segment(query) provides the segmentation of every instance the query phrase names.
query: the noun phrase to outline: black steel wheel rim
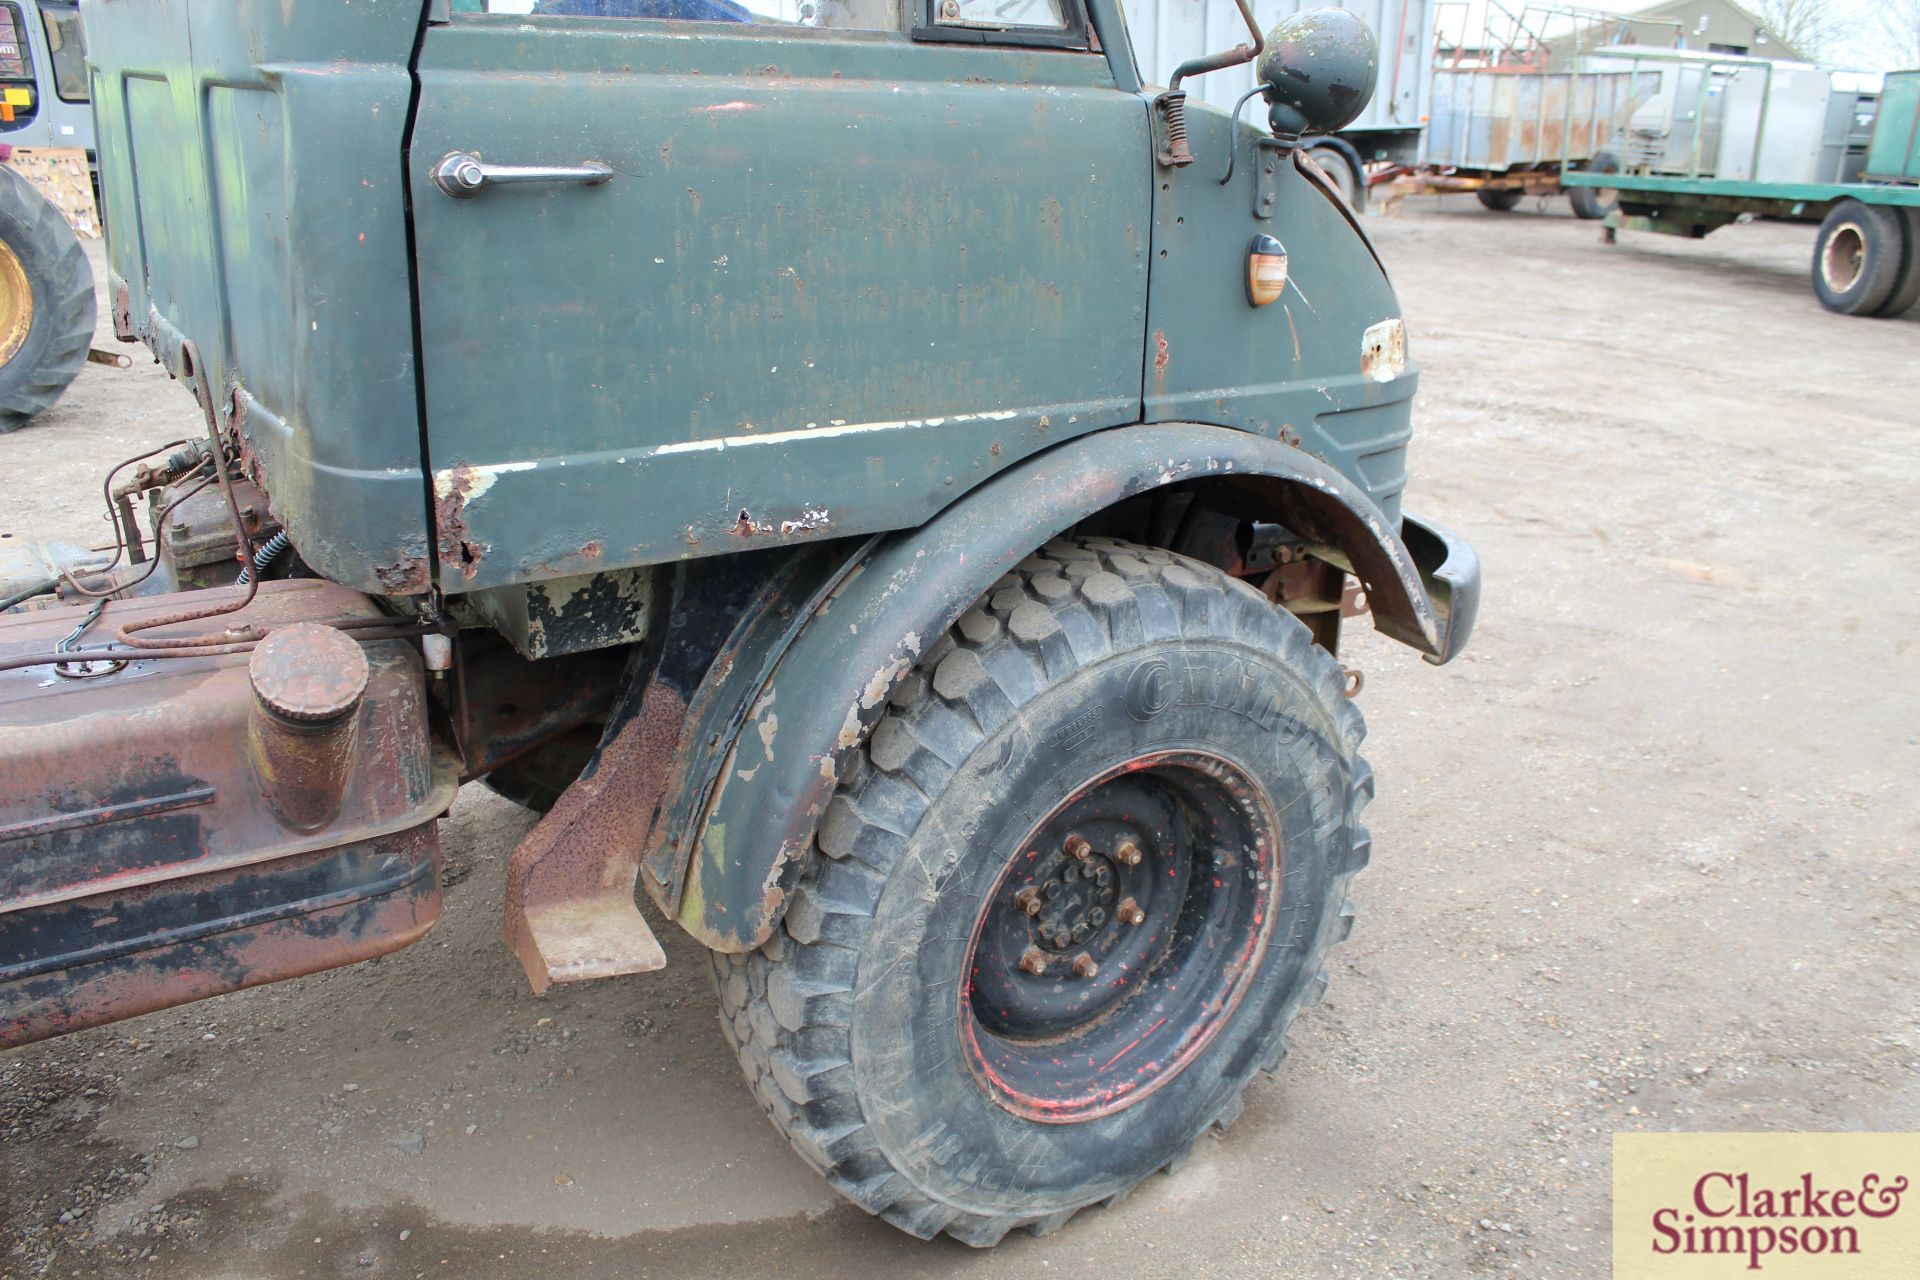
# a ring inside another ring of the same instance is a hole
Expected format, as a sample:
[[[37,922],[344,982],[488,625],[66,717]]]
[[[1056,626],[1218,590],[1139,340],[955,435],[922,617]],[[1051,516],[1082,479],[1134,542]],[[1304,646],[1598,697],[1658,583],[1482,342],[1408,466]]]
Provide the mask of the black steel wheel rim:
[[[978,914],[966,954],[960,1001],[961,1038],[969,1067],[1001,1106],[1035,1120],[1070,1124],[1132,1105],[1179,1074],[1231,1019],[1259,966],[1281,884],[1279,824],[1264,791],[1242,767],[1212,752],[1173,749],[1137,758],[1093,778],[1048,811],[1012,852]]]

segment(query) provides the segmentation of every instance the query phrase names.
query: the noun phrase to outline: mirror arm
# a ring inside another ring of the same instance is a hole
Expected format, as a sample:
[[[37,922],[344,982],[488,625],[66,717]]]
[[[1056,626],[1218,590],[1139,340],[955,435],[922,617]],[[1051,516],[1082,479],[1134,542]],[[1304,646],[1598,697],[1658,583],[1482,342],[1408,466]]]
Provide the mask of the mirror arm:
[[[1168,88],[1154,100],[1154,108],[1160,124],[1161,138],[1156,157],[1161,164],[1173,167],[1186,167],[1194,158],[1188,144],[1184,111],[1185,93],[1180,87],[1183,79],[1190,75],[1199,75],[1254,61],[1264,49],[1266,42],[1251,8],[1251,0],[1236,0],[1236,4],[1252,36],[1252,44],[1239,44],[1230,50],[1189,59],[1178,66],[1171,77]]]
[[[1258,25],[1249,0],[1235,1],[1253,39],[1252,45],[1241,44],[1228,51],[1196,57],[1180,64],[1173,73],[1169,85],[1169,92],[1179,92],[1182,79],[1187,76],[1204,74],[1254,61],[1265,48],[1265,38]]]

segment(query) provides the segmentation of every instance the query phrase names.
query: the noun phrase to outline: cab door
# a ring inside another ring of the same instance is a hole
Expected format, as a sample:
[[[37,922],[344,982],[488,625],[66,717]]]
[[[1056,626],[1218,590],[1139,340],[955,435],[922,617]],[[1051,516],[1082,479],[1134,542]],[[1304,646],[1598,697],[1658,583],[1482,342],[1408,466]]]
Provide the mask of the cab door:
[[[606,0],[543,0],[535,13],[457,12],[427,29],[419,57],[420,102],[408,154],[417,250],[419,324],[442,587],[451,591],[915,525],[991,474],[1052,442],[1139,417],[1151,172],[1146,101],[1117,85],[1074,0],[938,0],[938,13],[883,0]]]

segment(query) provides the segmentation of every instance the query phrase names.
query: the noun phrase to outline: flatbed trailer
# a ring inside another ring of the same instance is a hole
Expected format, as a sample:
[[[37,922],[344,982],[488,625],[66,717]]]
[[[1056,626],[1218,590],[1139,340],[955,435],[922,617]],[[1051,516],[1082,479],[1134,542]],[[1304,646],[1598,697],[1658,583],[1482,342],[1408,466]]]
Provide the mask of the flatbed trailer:
[[[1820,217],[1822,221],[1811,268],[1812,285],[1822,304],[1839,313],[1892,318],[1920,303],[1920,185],[1874,182],[1842,183],[1781,183],[1636,174],[1569,172],[1559,176],[1562,186],[1611,188],[1619,201],[1603,220],[1603,240],[1614,244],[1621,229],[1700,238],[1745,216]]]
[[[1771,68],[1765,68],[1759,95],[1746,95],[1758,111],[1751,121],[1751,146],[1730,158],[1724,154],[1727,131],[1744,122],[1715,123],[1711,139],[1706,131],[1715,66],[1700,77],[1694,129],[1666,154],[1686,156],[1686,173],[1659,172],[1657,163],[1619,173],[1570,172],[1560,175],[1563,187],[1603,187],[1617,193],[1617,203],[1604,220],[1603,240],[1614,243],[1621,228],[1698,238],[1752,215],[1822,219],[1811,267],[1812,287],[1824,307],[1843,314],[1891,318],[1920,304],[1920,70],[1888,73],[1881,88],[1862,166],[1839,175],[1860,180],[1805,181],[1806,168],[1794,166],[1793,145],[1769,147]]]

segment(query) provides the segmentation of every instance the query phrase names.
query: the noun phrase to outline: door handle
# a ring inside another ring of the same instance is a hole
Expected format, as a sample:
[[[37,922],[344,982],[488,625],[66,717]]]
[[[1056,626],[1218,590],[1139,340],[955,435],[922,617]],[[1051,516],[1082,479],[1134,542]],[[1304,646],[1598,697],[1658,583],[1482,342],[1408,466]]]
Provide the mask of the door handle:
[[[609,181],[613,175],[612,167],[596,161],[570,166],[485,164],[476,155],[457,151],[448,154],[437,163],[432,174],[435,185],[447,195],[464,199],[475,197],[486,187],[498,184],[544,182],[575,182],[587,185],[596,185]]]

